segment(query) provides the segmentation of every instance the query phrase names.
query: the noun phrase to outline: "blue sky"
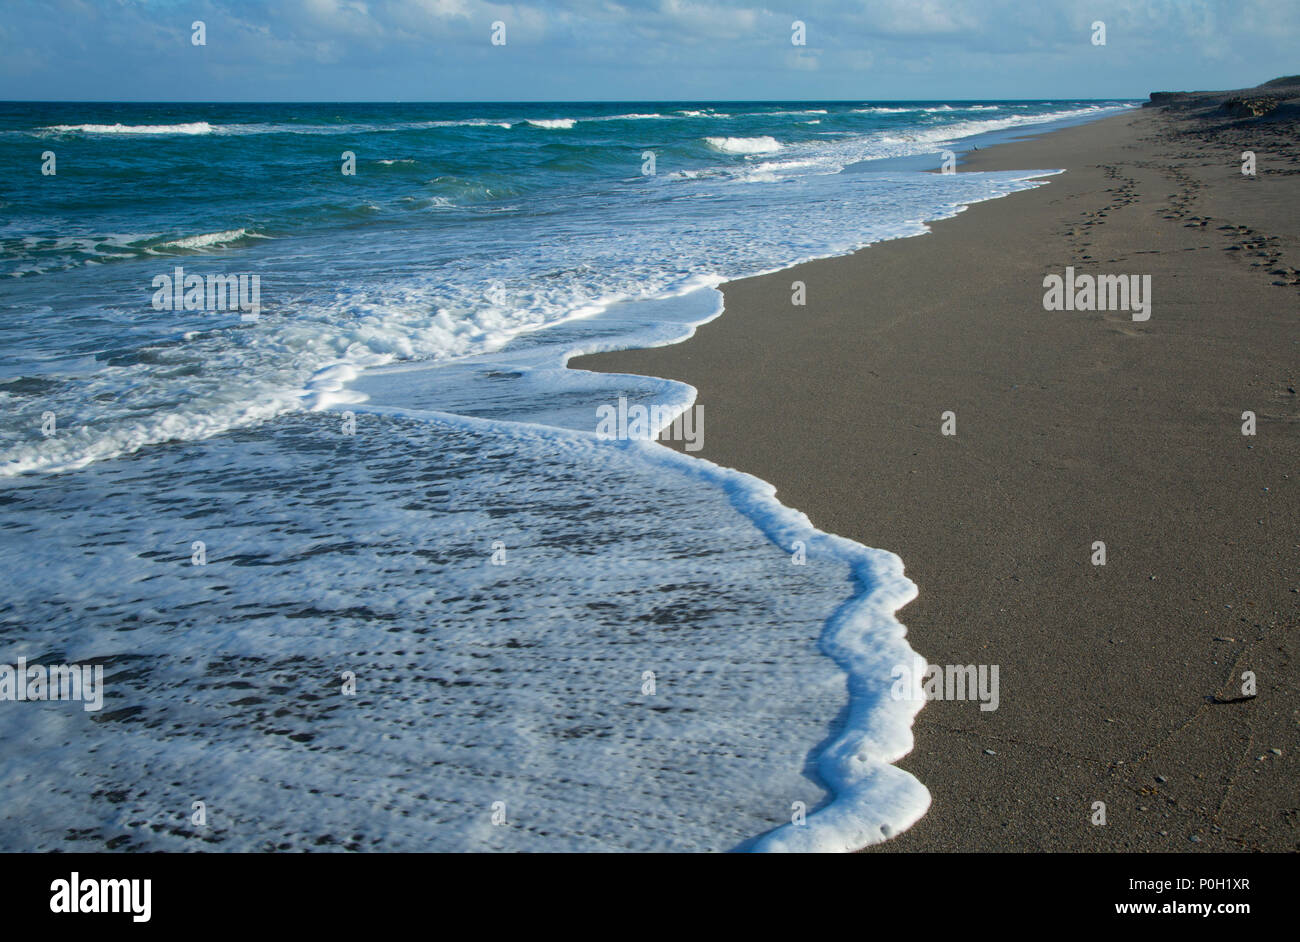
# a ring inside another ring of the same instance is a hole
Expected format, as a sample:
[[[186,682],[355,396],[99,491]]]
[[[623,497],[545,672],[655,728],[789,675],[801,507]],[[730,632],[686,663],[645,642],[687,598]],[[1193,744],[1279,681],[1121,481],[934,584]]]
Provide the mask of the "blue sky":
[[[513,3],[443,0],[0,0],[0,99],[237,101],[276,100],[622,100],[1004,98],[1143,97],[1152,90],[1241,87],[1300,70],[1300,4],[1293,0],[773,0],[563,0]],[[806,23],[806,45],[792,45],[792,23]],[[193,46],[191,24],[205,23],[206,46]],[[1105,23],[1106,45],[1092,44],[1094,21]],[[495,22],[505,23],[505,45],[491,43]]]

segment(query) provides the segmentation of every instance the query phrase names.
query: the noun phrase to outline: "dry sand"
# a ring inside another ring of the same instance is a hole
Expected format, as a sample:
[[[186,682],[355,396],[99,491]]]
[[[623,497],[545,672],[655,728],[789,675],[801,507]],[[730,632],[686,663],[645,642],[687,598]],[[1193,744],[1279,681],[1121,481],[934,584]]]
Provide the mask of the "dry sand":
[[[669,377],[695,385],[708,420],[702,456],[773,482],[780,498],[823,529],[900,554],[921,595],[899,613],[913,646],[933,664],[999,664],[1001,707],[982,713],[975,702],[932,702],[918,715],[915,750],[900,763],[931,789],[933,807],[915,827],[875,850],[1294,850],[1300,847],[1300,711],[1296,663],[1300,458],[1297,387],[1300,383],[1300,154],[1293,122],[1202,120],[1146,109],[974,153],[961,171],[1066,168],[1042,187],[977,205],[923,235],[725,285],[726,312],[680,346],[582,357],[575,367]],[[1152,275],[1154,302],[1150,320],[1139,324],[1126,313],[1044,311],[1043,278],[1072,264],[1079,272]],[[1238,698],[1244,670],[1258,677],[1258,697]],[[1240,151],[1257,149],[1257,176],[1241,174]],[[807,307],[791,306],[793,280],[807,283]],[[944,411],[956,413],[957,435],[940,435]],[[1256,436],[1241,434],[1246,409],[1259,416]],[[1107,565],[1090,563],[1096,540],[1106,542]],[[1090,823],[1097,801],[1106,803],[1106,826]]]

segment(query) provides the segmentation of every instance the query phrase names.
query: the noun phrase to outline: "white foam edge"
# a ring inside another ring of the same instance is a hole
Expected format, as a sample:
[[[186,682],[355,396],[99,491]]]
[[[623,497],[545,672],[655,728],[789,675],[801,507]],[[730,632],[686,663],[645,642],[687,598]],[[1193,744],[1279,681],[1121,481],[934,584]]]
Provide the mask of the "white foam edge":
[[[647,463],[680,472],[721,490],[735,509],[753,523],[782,553],[791,554],[796,540],[804,543],[808,559],[832,558],[847,565],[853,577],[853,595],[826,621],[818,644],[846,674],[849,704],[842,733],[817,757],[818,772],[832,799],[810,813],[802,825],[788,824],[747,841],[742,848],[761,852],[850,852],[894,836],[914,824],[929,809],[930,793],[916,777],[892,764],[913,750],[912,723],[924,700],[890,698],[894,666],[912,664],[919,655],[905,642],[906,630],[894,613],[917,596],[917,587],[906,577],[900,557],[815,528],[806,514],[779,503],[774,486],[752,475],[668,448],[652,439],[600,440],[595,433],[526,422],[481,418],[440,411],[386,406],[356,395],[347,404],[357,412],[486,430],[511,438],[544,438],[570,452],[611,446],[632,451]],[[572,357],[613,349],[628,349],[629,338],[622,334],[563,351],[526,351],[518,365],[535,369],[565,367]],[[715,287],[695,288],[715,296],[715,302],[668,340],[661,334],[654,346],[674,345],[691,337],[699,326],[723,314],[722,293]],[[659,379],[664,390],[677,392],[656,435],[697,401],[698,390],[684,383]],[[322,389],[341,390],[356,372],[332,368],[317,373]],[[607,379],[611,386],[648,377],[580,371]],[[438,368],[428,363],[376,369],[378,373]]]
[[[789,553],[797,540],[805,543],[808,560],[829,556],[848,565],[853,575],[855,594],[826,622],[818,644],[847,675],[849,705],[842,732],[817,758],[817,769],[831,796],[829,803],[809,813],[803,825],[787,824],[749,842],[747,849],[759,852],[849,852],[886,839],[907,829],[924,815],[930,804],[929,791],[913,775],[892,765],[913,749],[912,723],[924,700],[890,698],[891,672],[899,664],[912,665],[919,656],[906,641],[906,629],[894,613],[917,596],[917,588],[905,575],[902,561],[897,555],[818,530],[805,514],[779,503],[774,486],[751,475],[678,452],[651,440],[599,441],[594,434],[528,423],[470,417],[449,413],[364,404],[355,408],[360,412],[484,430],[510,437],[544,437],[570,452],[599,447],[616,447],[635,452],[648,463],[683,473],[722,490],[736,510],[750,520],[782,553]],[[692,405],[696,390],[686,386]]]

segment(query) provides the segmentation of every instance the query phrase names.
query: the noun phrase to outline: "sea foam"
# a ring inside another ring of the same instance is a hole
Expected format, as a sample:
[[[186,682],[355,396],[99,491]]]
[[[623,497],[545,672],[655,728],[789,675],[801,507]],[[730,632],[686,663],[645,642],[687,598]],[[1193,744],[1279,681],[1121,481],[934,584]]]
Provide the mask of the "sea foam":
[[[258,233],[239,228],[239,229],[200,234],[161,243],[154,248],[163,248],[186,249],[194,250],[232,243],[247,238],[268,238]]]
[[[101,135],[116,134],[147,135],[200,135],[213,133],[215,128],[207,122],[200,121],[166,125],[126,125],[119,123],[111,125],[101,124],[62,125],[47,126],[44,130],[58,133],[76,133]]]
[[[694,389],[654,377],[607,376],[564,368],[570,354],[678,342],[720,310],[719,282],[926,231],[923,222],[1034,184],[1038,174],[837,173],[853,161],[918,152],[998,125],[932,112],[907,120],[825,108],[830,140],[786,117],[736,113],[738,135],[700,142],[699,119],[732,117],[701,108],[653,128],[666,143],[657,177],[636,174],[646,124],[603,125],[584,149],[589,120],[641,120],[626,104],[616,114],[527,120],[565,130],[564,145],[490,127],[531,113],[421,109],[369,118],[308,110],[254,125],[234,111],[212,133],[385,133],[373,157],[438,161],[437,179],[359,173],[344,199],[310,185],[257,195],[256,215],[230,214],[224,189],[202,204],[131,167],[116,186],[138,189],[149,215],[8,221],[0,236],[4,261],[48,270],[8,285],[14,339],[1,396],[13,420],[0,434],[7,525],[0,562],[11,577],[6,644],[75,658],[112,657],[131,667],[107,690],[114,722],[76,726],[60,713],[23,711],[10,741],[40,746],[4,752],[0,782],[42,811],[0,831],[6,847],[66,848],[62,819],[98,821],[87,841],[130,836],[145,849],[193,849],[193,835],[159,824],[198,795],[225,795],[214,847],[245,850],[277,845],[403,849],[656,849],[850,850],[898,833],[926,810],[925,787],[892,764],[910,748],[915,702],[894,702],[890,667],[913,659],[894,611],[915,594],[896,557],[817,530],[760,480],[643,441],[603,442],[593,435],[595,406],[622,398],[679,411],[695,405]],[[255,328],[201,314],[151,315],[148,285],[161,248],[236,250],[193,260],[264,273],[269,307]],[[141,162],[171,148],[121,139],[87,144]],[[284,141],[249,139],[248,174],[276,161]],[[341,671],[359,678],[355,701],[336,693]],[[166,196],[179,215],[156,219],[149,198]],[[1026,123],[1091,112],[1083,106],[1025,117]],[[546,154],[528,177],[528,154],[564,149],[567,163]],[[190,565],[193,541],[207,544],[207,566]],[[105,815],[102,792],[129,796]],[[46,410],[58,417],[56,434],[40,434]],[[804,544],[808,566],[791,565],[793,544]],[[509,557],[500,569],[488,560],[496,541]],[[807,806],[807,824],[790,822],[794,802]],[[506,827],[489,823],[500,799]],[[87,767],[86,749],[110,758]]]
[[[782,149],[782,144],[770,136],[760,136],[758,137],[706,137],[705,140],[709,146],[718,151],[725,153],[742,155],[772,153]]]

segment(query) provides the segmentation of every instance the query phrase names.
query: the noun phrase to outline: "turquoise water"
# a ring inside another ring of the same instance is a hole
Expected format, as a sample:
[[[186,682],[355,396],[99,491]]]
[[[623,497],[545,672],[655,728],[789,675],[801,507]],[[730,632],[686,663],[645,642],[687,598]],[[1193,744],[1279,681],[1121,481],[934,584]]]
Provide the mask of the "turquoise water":
[[[885,156],[932,153],[984,131],[1107,112],[1104,102],[506,105],[192,105],[0,104],[0,280],[2,284],[0,396],[20,420],[0,428],[0,465],[7,473],[69,467],[155,441],[202,436],[295,409],[314,374],[332,365],[365,366],[398,358],[442,359],[490,350],[519,334],[627,299],[655,297],[916,231],[921,222],[1015,186],[995,176],[936,178],[927,174],[839,174],[843,167]],[[243,328],[238,310],[156,311],[154,281],[179,267],[191,276],[258,274],[262,320],[255,332]],[[55,440],[40,435],[40,416],[49,411],[82,434]],[[355,155],[355,174],[343,174],[345,152]],[[55,174],[41,174],[45,153],[53,154]]]
[[[564,370],[572,352],[674,342],[720,311],[719,282],[923,231],[926,222],[1036,183],[1029,173],[931,175],[887,158],[939,158],[990,133],[1107,115],[1122,102],[642,103],[626,104],[198,105],[0,104],[0,564],[12,579],[0,609],[0,660],[106,663],[106,708],[94,716],[69,703],[9,703],[15,732],[0,747],[0,801],[15,812],[0,832],[3,849],[736,849],[850,849],[898,833],[926,810],[925,787],[890,764],[910,750],[913,706],[889,701],[890,666],[913,658],[893,611],[914,593],[895,556],[817,532],[759,481],[643,442],[598,440],[596,410],[619,399],[685,409],[694,391],[675,383]],[[232,304],[159,305],[158,279],[257,276],[257,319]],[[190,824],[192,801],[207,801],[214,825]],[[808,827],[789,826],[796,802],[808,811]],[[358,679],[355,698],[339,692],[344,672]]]

